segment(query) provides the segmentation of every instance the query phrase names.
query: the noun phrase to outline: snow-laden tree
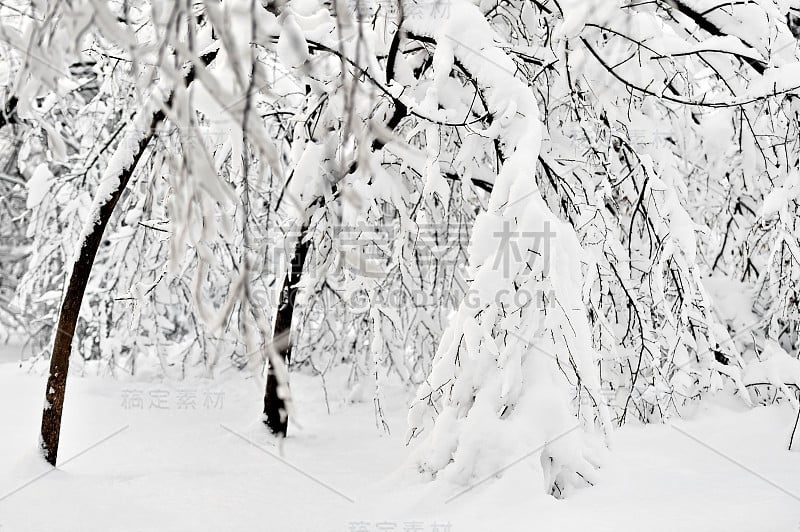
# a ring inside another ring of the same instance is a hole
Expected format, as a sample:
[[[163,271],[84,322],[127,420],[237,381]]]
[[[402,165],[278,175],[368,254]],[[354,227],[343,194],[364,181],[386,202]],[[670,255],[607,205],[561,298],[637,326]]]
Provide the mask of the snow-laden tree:
[[[508,74],[527,80],[527,93],[536,94],[546,133],[541,149],[531,140],[525,143],[527,188],[537,180],[545,203],[572,226],[556,232],[548,259],[558,264],[549,282],[571,266],[578,298],[546,291],[557,303],[555,312],[543,301],[527,310],[555,320],[533,329],[508,328],[508,318],[489,304],[501,291],[503,276],[486,265],[498,263],[489,241],[504,233],[502,223],[511,223],[510,249],[532,249],[522,237],[526,229],[541,238],[543,225],[524,226],[528,207],[544,218],[549,211],[536,203],[537,193],[516,214],[512,196],[498,194],[507,166],[498,172],[488,214],[498,217],[484,229],[480,217],[472,237],[473,289],[487,291],[479,309],[463,304],[444,337],[429,381],[420,388],[410,414],[412,434],[428,432],[418,460],[423,471],[446,471],[461,482],[501,468],[491,442],[505,442],[530,422],[542,428],[535,409],[515,417],[526,394],[542,389],[536,375],[507,369],[509,353],[522,350],[528,365],[551,358],[564,373],[561,386],[574,389],[577,410],[584,387],[604,426],[603,403],[608,400],[620,424],[631,411],[641,420],[656,420],[675,412],[688,401],[725,387],[750,402],[741,373],[754,354],[732,339],[752,330],[796,347],[787,336],[795,309],[785,271],[768,299],[767,318],[782,320],[783,327],[724,322],[703,281],[720,266],[747,272],[751,261],[723,265],[717,258],[725,252],[727,233],[710,209],[755,213],[738,191],[748,185],[758,204],[770,189],[783,205],[794,205],[793,172],[797,168],[796,115],[779,109],[791,109],[797,88],[795,40],[787,21],[788,6],[754,1],[744,9],[670,2],[618,6],[608,2],[481,5],[481,16],[465,16],[472,8],[459,5],[453,14],[426,27],[409,20],[408,28],[434,40],[447,75],[450,58],[456,56],[491,104],[491,93],[514,85]],[[577,446],[561,460],[545,447],[545,483],[557,493],[574,480],[591,481]],[[504,118],[498,131],[508,166],[515,162],[517,141],[503,132],[533,114],[536,104],[524,107],[506,93],[493,113]],[[567,401],[562,399],[560,420],[525,444],[553,442],[568,426]],[[788,266],[791,247],[780,236],[776,245],[787,255],[769,254],[768,265]],[[576,234],[583,250],[563,265],[563,247]],[[561,339],[565,326],[557,320],[564,308],[576,312],[567,330],[576,335]],[[599,392],[592,354],[600,354],[604,389]],[[537,335],[557,337],[563,344],[537,346]],[[745,17],[764,21],[756,32],[740,22]],[[510,268],[513,291],[525,287]],[[507,380],[524,382],[517,396]],[[567,437],[548,447],[568,447]],[[792,383],[797,370],[781,374]],[[432,413],[433,427],[426,427],[426,413]],[[536,273],[535,267],[525,263],[525,273]],[[512,344],[509,332],[523,337]],[[774,182],[787,182],[775,191]],[[582,326],[588,315],[592,327]],[[588,346],[587,330],[594,330]],[[488,378],[496,370],[499,381]]]
[[[0,236],[0,297],[0,341],[7,341],[11,334],[28,329],[28,323],[24,316],[14,304],[13,299],[18,286],[18,280],[24,270],[30,252],[27,225],[27,214],[26,181],[17,168],[16,159],[19,149],[19,140],[12,124],[0,137],[0,142],[4,155],[0,163],[0,223],[5,229]]]
[[[798,381],[798,133],[797,7],[783,0],[722,3],[682,0],[629,3],[593,1],[316,1],[87,2],[19,2],[0,8],[12,77],[4,87],[4,128],[22,132],[18,172],[29,193],[23,213],[31,250],[13,302],[32,316],[40,347],[54,342],[46,415],[59,419],[70,352],[114,374],[212,375],[220,363],[251,370],[264,387],[264,420],[272,433],[285,435],[291,406],[286,369],[309,370],[322,377],[336,364],[351,367],[351,399],[372,399],[381,428],[383,379],[396,378],[418,389],[408,415],[415,462],[423,473],[466,483],[502,468],[505,457],[541,448],[543,484],[555,496],[594,480],[598,445],[614,423],[660,421],[710,393],[724,392],[749,403],[768,385],[788,396]],[[733,290],[741,292],[738,306],[725,301]]]

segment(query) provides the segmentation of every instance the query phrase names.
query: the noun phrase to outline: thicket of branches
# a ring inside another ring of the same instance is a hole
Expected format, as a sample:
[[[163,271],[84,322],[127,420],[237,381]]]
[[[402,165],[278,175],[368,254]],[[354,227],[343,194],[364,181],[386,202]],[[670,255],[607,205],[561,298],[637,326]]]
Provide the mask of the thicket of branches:
[[[48,357],[70,268],[94,222],[94,213],[129,166],[130,175],[103,236],[86,292],[71,351],[84,371],[186,377],[233,365],[262,377],[269,358],[274,392],[285,400],[282,362],[324,377],[333,366],[349,365],[354,396],[374,401],[379,422],[382,379],[397,378],[418,389],[408,417],[421,472],[463,480],[493,469],[505,453],[546,441],[542,462],[547,488],[557,496],[572,485],[592,482],[595,460],[587,434],[629,421],[658,422],[708,394],[731,393],[750,405],[769,386],[793,401],[797,382],[799,247],[798,239],[800,70],[797,58],[798,6],[776,0],[719,3],[702,0],[659,0],[647,2],[421,0],[417,2],[207,1],[41,2],[2,4],[3,134],[15,154],[0,177],[1,269],[0,320],[4,328],[30,334],[31,366]],[[509,426],[525,435],[511,442]]]

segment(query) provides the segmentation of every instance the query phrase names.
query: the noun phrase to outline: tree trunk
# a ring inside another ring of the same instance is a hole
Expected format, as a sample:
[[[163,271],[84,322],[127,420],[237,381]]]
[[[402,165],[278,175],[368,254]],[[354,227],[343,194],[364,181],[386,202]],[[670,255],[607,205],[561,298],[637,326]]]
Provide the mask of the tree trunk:
[[[18,104],[18,100],[16,96],[12,96],[8,98],[6,104],[5,109],[0,112],[0,128],[1,128],[8,124],[18,124],[19,122],[18,116],[16,112]]]
[[[309,225],[304,224],[300,232],[299,240],[295,248],[291,263],[284,279],[281,291],[279,304],[274,327],[273,340],[282,339],[277,353],[284,365],[288,365],[291,358],[292,348],[291,335],[297,289],[297,285],[302,277],[303,267],[311,242],[306,240]],[[279,392],[279,386],[289,384],[280,382],[272,363],[269,362],[264,399],[264,422],[272,434],[281,437],[285,437],[287,433],[288,421],[288,412],[286,408],[285,395]]]
[[[100,208],[98,221],[86,237],[79,254],[73,265],[72,272],[59,315],[58,325],[51,357],[50,370],[46,391],[46,401],[41,424],[41,444],[44,458],[55,467],[58,451],[61,422],[72,341],[81,305],[94,260],[106,226],[122,193],[126,186],[139,160],[153,136],[154,127],[165,117],[160,111],[153,115],[150,131],[140,140],[131,162],[120,174],[118,185],[110,197]]]
[[[66,385],[72,341],[80,309],[95,257],[106,226],[122,194],[140,159],[154,135],[156,127],[166,118],[162,110],[158,109],[153,111],[149,127],[132,152],[132,157],[129,163],[121,169],[117,187],[106,201],[100,206],[98,220],[83,242],[79,255],[74,263],[60,312],[57,330],[51,356],[50,371],[45,395],[46,399],[42,417],[40,442],[44,457],[51,465],[56,466]],[[212,50],[200,58],[206,66],[217,56],[217,50]],[[184,77],[184,83],[189,84],[194,78],[194,69],[192,65]],[[171,96],[166,103],[167,108],[171,105]],[[124,146],[117,149],[128,149]]]

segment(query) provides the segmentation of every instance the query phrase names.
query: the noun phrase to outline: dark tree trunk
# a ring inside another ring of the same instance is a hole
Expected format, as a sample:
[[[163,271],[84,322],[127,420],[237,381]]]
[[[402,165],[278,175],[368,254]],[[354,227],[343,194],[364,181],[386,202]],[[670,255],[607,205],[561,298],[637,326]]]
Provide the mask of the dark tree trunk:
[[[138,162],[154,135],[156,127],[166,119],[163,110],[154,110],[148,129],[135,147],[131,161],[127,166],[121,169],[118,185],[106,202],[100,206],[98,220],[83,242],[78,258],[75,260],[61,309],[51,357],[50,370],[45,396],[46,400],[41,422],[41,446],[44,457],[51,465],[56,466],[60,434],[61,423],[72,341],[83,298],[96,254],[102,239],[105,228]],[[217,51],[213,50],[200,58],[206,65],[216,57]],[[194,69],[190,68],[183,80],[188,84],[194,79]],[[171,96],[166,105],[171,106]]]
[[[18,100],[16,96],[12,96],[7,100],[5,108],[0,113],[0,129],[6,125],[11,124],[19,124],[18,116],[16,112],[18,103]]]
[[[139,142],[131,163],[121,171],[118,185],[111,196],[100,208],[98,221],[84,241],[78,257],[75,261],[59,315],[58,325],[51,357],[50,370],[46,391],[46,401],[41,423],[41,446],[45,458],[52,466],[56,465],[60,433],[61,422],[72,341],[82,301],[97,251],[101,242],[104,231],[117,203],[146,147],[152,138],[155,126],[165,117],[160,111],[153,116],[150,130]]]
[[[290,363],[292,351],[291,335],[297,290],[297,285],[302,278],[303,268],[310,244],[306,239],[308,228],[307,224],[302,227],[292,260],[283,282],[274,328],[273,339],[278,349],[278,355],[286,366]],[[268,369],[264,399],[264,422],[272,434],[282,438],[287,435],[288,415],[284,398],[279,395],[278,389],[280,384],[274,367],[270,361]]]

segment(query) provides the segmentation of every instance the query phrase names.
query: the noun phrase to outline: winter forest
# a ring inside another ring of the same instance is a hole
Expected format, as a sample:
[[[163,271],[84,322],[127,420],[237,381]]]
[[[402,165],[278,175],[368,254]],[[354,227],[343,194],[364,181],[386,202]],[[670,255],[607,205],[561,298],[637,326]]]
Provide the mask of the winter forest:
[[[800,523],[800,0],[1,0],[0,5],[0,531],[264,530],[329,532],[676,531],[797,531]]]

